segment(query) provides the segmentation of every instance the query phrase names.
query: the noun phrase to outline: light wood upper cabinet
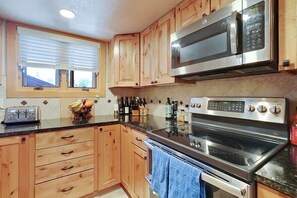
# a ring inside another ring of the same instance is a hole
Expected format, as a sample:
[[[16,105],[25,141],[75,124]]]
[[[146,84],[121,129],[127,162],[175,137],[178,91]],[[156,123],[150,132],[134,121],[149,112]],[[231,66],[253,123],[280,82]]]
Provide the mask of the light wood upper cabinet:
[[[25,198],[30,197],[30,178],[29,174],[30,170],[29,153],[29,136],[14,136],[16,137],[1,138],[0,141],[0,198]]]
[[[281,0],[283,1],[279,1],[279,70],[281,71],[285,71],[296,70],[297,68],[296,62],[297,60],[297,1],[289,1]]]
[[[180,30],[182,28],[191,24],[200,19],[204,16],[209,15],[210,11],[210,0],[185,0],[179,4],[176,8],[176,30]]]
[[[109,49],[110,53],[110,70],[109,75],[110,87],[130,87],[139,86],[139,65],[140,67],[139,60],[139,34],[129,34],[125,35],[117,35],[111,40]]]
[[[132,164],[132,155],[131,138],[131,128],[123,125],[121,125],[121,182],[124,188],[131,194],[132,186],[132,178],[131,174],[132,172],[131,168]]]
[[[172,10],[163,17],[162,18],[158,20],[157,31],[157,58],[158,62],[157,67],[157,75],[156,79],[157,83],[163,84],[166,83],[172,83],[176,82],[174,77],[170,77],[170,35],[175,32],[175,12],[176,11]]]
[[[102,126],[98,127],[98,183],[98,189],[99,191],[112,186],[120,183],[120,125],[109,125],[107,126]]]
[[[291,197],[275,190],[264,185],[258,183],[257,186],[257,197],[260,198],[291,198]]]
[[[157,74],[155,69],[157,64],[157,56],[156,54],[157,50],[156,39],[156,35],[157,23],[155,23],[149,27],[142,32],[140,36],[141,40],[141,73],[140,71],[141,86],[145,86],[153,84],[155,80],[154,79]]]
[[[211,5],[210,10],[212,12],[216,11],[225,6],[229,4],[233,1],[235,0],[210,0],[210,7]]]

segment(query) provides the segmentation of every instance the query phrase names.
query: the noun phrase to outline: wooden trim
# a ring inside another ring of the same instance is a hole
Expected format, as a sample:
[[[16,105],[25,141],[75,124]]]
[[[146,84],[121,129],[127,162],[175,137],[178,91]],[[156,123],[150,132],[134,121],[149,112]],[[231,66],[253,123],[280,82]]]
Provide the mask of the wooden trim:
[[[34,198],[35,196],[35,144],[36,146],[35,138],[35,134],[30,134],[29,139],[29,191],[28,189],[29,198]]]
[[[21,139],[25,138],[25,140],[24,141],[20,141],[19,152],[19,194],[19,198],[26,198],[28,197],[28,193],[30,190],[30,165],[31,167],[30,158],[30,142],[29,135],[25,135],[27,136],[21,136]]]
[[[19,144],[20,140],[21,140],[20,136],[13,136],[15,137],[0,138],[0,146],[8,145],[13,144]]]
[[[94,143],[94,156],[93,154],[94,158],[94,188],[96,192],[98,189],[98,165],[99,167],[98,160],[98,143],[99,145],[98,136],[98,127],[96,127],[98,126],[94,127],[94,139],[95,137],[94,141],[95,145]]]
[[[79,96],[91,98],[92,97],[105,97],[105,86],[106,60],[106,44],[108,43],[102,41],[70,34],[38,27],[12,22],[7,22],[6,26],[7,28],[7,35],[6,39],[7,43],[6,47],[7,67],[7,98],[16,97],[24,97],[37,98],[42,97],[57,98],[70,98]],[[66,82],[67,72],[61,71],[61,79],[62,79],[60,88],[45,88],[42,90],[35,90],[31,87],[22,87],[22,79],[21,72],[17,68],[17,26],[25,27],[57,34],[83,39],[100,43],[100,65],[99,74],[97,80],[97,89],[90,89],[90,91],[83,91],[79,88],[68,88]]]

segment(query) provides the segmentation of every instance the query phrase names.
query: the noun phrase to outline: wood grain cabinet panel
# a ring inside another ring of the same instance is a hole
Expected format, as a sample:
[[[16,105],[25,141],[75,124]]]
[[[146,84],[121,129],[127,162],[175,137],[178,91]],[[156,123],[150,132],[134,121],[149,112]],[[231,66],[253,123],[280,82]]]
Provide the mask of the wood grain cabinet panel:
[[[195,22],[200,19],[204,16],[209,15],[210,11],[210,0],[183,0],[176,8],[176,30],[179,30]]]
[[[297,1],[288,1],[282,0],[280,1],[279,2],[279,19],[278,17],[279,25],[279,70],[282,71],[296,71],[297,67],[296,63],[297,59]]]
[[[17,136],[4,138],[0,138],[0,198],[26,198],[30,197],[31,190],[34,189],[30,185],[30,166],[31,164],[29,160],[29,136]]]
[[[38,150],[37,149],[35,158],[36,162],[36,166],[39,166],[57,162],[85,156],[94,154],[94,142],[92,141],[87,141],[89,142],[85,142],[63,146],[49,148],[45,149]]]
[[[141,86],[145,86],[153,84],[155,80],[155,76],[157,76],[157,70],[155,69],[157,65],[157,54],[156,36],[157,22],[152,25],[146,29],[140,34],[141,44],[141,69],[140,76]]]
[[[110,82],[110,87],[134,87],[140,85],[139,80],[139,75],[140,77],[139,70],[140,65],[139,50],[140,46],[139,45],[139,34],[127,34],[125,35],[116,35],[110,43],[110,55],[111,53],[110,62]]]
[[[107,126],[98,127],[98,183],[98,189],[99,191],[112,186],[120,183],[120,129],[120,125],[111,125]]]
[[[260,198],[291,198],[291,197],[280,192],[273,189],[262,184],[258,183],[257,186],[257,197]]]
[[[55,197],[58,198],[68,198],[81,197],[90,193],[94,192],[94,170],[89,170],[82,172],[78,173],[65,177],[47,182],[42,183],[35,186],[35,198],[51,198]]]
[[[123,125],[121,125],[121,169],[121,182],[123,186],[128,192],[130,194],[131,194],[132,186],[131,165],[132,167],[132,157],[131,136],[131,128]]]
[[[36,134],[36,149],[41,149],[70,144],[82,142],[86,141],[90,141],[94,140],[94,129],[92,128],[81,128],[77,129],[72,129],[54,132],[40,133]]]
[[[211,12],[212,12],[216,11],[225,6],[233,2],[235,0],[210,0],[211,9],[210,7]]]

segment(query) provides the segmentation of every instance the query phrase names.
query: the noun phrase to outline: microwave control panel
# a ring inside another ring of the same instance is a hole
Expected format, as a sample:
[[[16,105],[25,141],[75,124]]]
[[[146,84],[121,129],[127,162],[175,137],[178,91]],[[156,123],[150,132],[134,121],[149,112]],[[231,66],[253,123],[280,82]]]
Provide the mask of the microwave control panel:
[[[255,51],[256,50],[263,49],[265,46],[265,17],[264,13],[265,7],[265,3],[264,1],[262,2],[257,4],[244,10],[243,9],[243,14],[242,18],[243,22],[243,52]]]

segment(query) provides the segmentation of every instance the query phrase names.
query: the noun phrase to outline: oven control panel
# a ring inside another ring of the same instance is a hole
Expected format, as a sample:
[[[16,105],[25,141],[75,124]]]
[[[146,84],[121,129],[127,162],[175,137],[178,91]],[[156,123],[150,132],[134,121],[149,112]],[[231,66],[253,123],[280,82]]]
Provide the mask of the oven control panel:
[[[190,107],[190,112],[194,114],[201,114],[217,116],[236,118],[251,120],[261,121],[268,122],[285,124],[287,121],[287,116],[288,112],[287,109],[288,101],[284,98],[242,98],[238,97],[234,98],[228,97],[227,98],[219,97],[210,98],[206,97],[200,98],[191,98]]]

